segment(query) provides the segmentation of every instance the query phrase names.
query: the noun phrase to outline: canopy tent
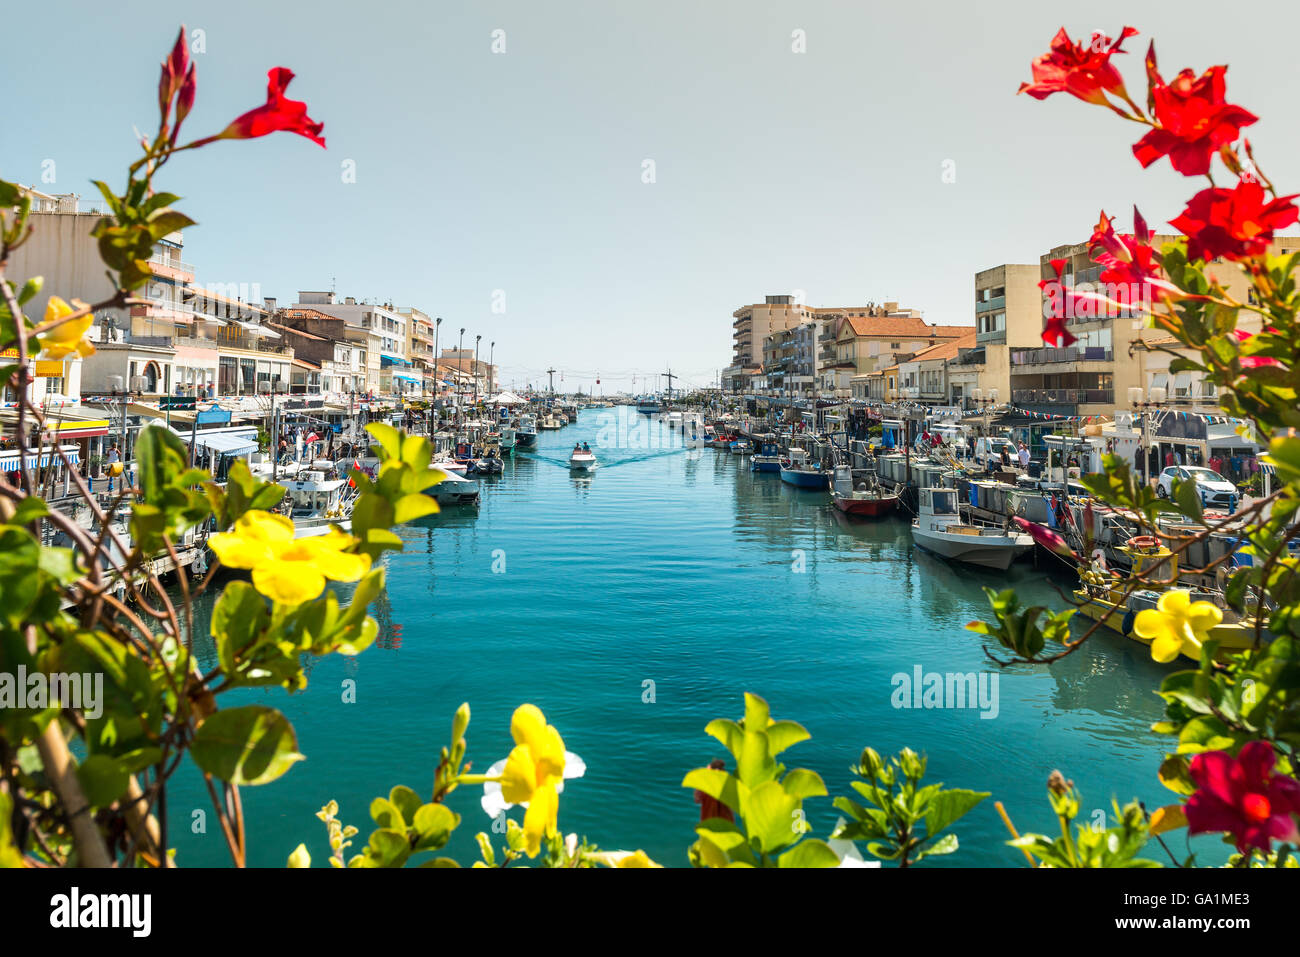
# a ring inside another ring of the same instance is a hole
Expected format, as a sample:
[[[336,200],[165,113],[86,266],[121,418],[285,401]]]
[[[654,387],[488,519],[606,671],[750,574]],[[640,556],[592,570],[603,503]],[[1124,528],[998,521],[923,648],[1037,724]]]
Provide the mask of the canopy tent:
[[[52,457],[56,465],[60,462],[59,455],[47,446],[43,451],[28,448],[26,462],[28,469],[37,468],[43,469],[50,466]],[[23,467],[19,449],[8,450],[0,453],[0,471],[18,471]],[[60,445],[60,449],[71,465],[80,462],[79,449],[75,446],[66,446]]]
[[[195,448],[204,448],[222,455],[237,456],[257,451],[258,445],[255,438],[246,434],[234,434],[226,432],[217,432],[207,433],[199,432],[194,437]]]
[[[505,405],[517,405],[526,404],[527,400],[510,391],[506,391],[486,400],[488,404]]]

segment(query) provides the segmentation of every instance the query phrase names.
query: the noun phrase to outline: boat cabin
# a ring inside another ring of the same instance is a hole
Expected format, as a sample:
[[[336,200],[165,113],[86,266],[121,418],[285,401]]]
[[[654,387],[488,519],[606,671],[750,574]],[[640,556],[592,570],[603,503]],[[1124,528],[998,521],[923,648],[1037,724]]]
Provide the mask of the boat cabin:
[[[958,515],[956,489],[936,488],[921,488],[919,492],[919,509],[922,514],[939,515]]]

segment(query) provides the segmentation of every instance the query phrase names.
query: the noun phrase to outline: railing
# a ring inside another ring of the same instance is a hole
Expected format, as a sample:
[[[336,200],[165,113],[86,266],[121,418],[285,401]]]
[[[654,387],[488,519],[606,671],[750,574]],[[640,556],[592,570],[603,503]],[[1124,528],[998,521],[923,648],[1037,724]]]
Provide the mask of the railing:
[[[1034,389],[1030,390],[1012,390],[1012,405],[1058,405],[1073,406],[1087,404],[1114,404],[1114,389]]]
[[[977,301],[976,306],[976,313],[979,314],[998,309],[1004,308],[1006,303],[1006,297],[1004,295],[984,301]]]
[[[280,341],[241,336],[221,339],[193,336],[170,336],[142,335],[130,337],[130,344],[148,347],[169,348],[183,347],[210,350],[230,349],[275,354],[284,353],[286,346]]]
[[[960,365],[981,365],[985,363],[986,359],[986,354],[985,349],[981,348],[964,353],[955,360],[955,364]]]
[[[1019,350],[1011,353],[1011,360],[1013,364],[1023,365],[1028,364],[1043,364],[1084,361],[1113,361],[1113,352],[1103,347],[1076,347],[1048,348],[1032,350]]]
[[[195,273],[195,267],[191,264],[178,260],[165,257],[161,254],[156,252],[149,257],[148,263],[167,266],[194,275]]]

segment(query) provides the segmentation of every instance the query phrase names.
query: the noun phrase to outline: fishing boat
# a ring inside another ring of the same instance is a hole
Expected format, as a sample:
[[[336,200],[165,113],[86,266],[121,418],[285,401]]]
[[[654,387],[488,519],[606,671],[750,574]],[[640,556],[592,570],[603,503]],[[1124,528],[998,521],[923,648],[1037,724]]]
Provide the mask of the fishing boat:
[[[1032,551],[1033,539],[1027,534],[1009,531],[1006,527],[963,519],[958,510],[955,488],[921,488],[919,492],[919,512],[912,524],[913,540],[918,547],[950,560],[1005,571],[1017,557]]]
[[[512,458],[516,444],[516,430],[511,427],[503,425],[500,430],[497,440],[497,448],[502,459]]]
[[[637,400],[636,407],[638,413],[649,415],[653,415],[659,412],[661,407],[658,399],[652,396],[646,396]]]
[[[1152,641],[1139,635],[1132,629],[1137,615],[1141,610],[1157,608],[1160,597],[1169,586],[1136,589],[1126,594],[1124,578],[1103,568],[1091,567],[1080,571],[1080,587],[1074,592],[1080,614],[1094,621],[1104,621],[1103,627],[1148,646]],[[1208,637],[1219,643],[1215,658],[1222,661],[1228,656],[1254,647],[1257,635],[1266,643],[1272,639],[1271,633],[1262,628],[1257,629],[1254,613],[1242,615],[1227,606],[1221,593],[1201,588],[1190,588],[1189,602],[1208,601],[1221,609],[1224,621],[1208,630]],[[1157,580],[1176,581],[1178,577],[1178,558],[1154,536],[1136,536],[1119,549],[1129,557],[1134,574],[1154,569]],[[1185,639],[1179,651],[1181,657],[1195,661],[1200,661],[1201,647],[1189,637]]]
[[[736,437],[729,445],[729,450],[731,453],[744,455],[749,454],[753,451],[753,444],[749,439],[742,437]]]
[[[806,448],[790,448],[788,458],[780,463],[779,471],[783,482],[801,488],[826,490],[829,486],[830,472],[820,468],[819,464],[811,462]]]
[[[781,457],[778,445],[773,441],[763,441],[759,447],[759,451],[751,457],[751,471],[758,472],[779,473],[781,469]]]
[[[850,515],[875,518],[885,515],[895,508],[899,500],[899,491],[897,486],[891,491],[882,486],[875,477],[875,473],[867,470],[855,470],[848,466],[839,466],[834,469],[831,494],[835,505],[840,511]]]
[[[718,431],[708,443],[713,448],[723,451],[730,451],[731,444],[737,437],[729,432]]]
[[[525,413],[520,416],[519,425],[515,432],[515,447],[524,450],[529,450],[536,447],[538,437],[537,420],[534,414]]]
[[[537,423],[537,427],[541,430],[557,430],[561,428],[561,424],[557,418],[549,412]]]
[[[578,471],[590,471],[595,469],[597,465],[597,461],[595,455],[588,448],[575,447],[571,453],[569,459],[569,466],[571,470]]]

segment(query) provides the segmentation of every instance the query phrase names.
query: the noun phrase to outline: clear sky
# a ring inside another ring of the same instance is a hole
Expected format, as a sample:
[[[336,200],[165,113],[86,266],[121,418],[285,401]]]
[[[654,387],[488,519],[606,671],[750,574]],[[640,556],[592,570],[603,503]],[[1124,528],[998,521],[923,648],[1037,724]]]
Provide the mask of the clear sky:
[[[1142,53],[1153,36],[1165,74],[1227,62],[1229,98],[1262,116],[1250,132],[1262,170],[1281,186],[1300,190],[1300,128],[1294,120],[1300,77],[1294,54],[1300,3],[1092,3],[1089,9],[1032,2],[981,3],[777,2],[768,0],[529,2],[80,2],[46,1],[31,10],[0,58],[0,177],[93,198],[92,177],[120,183],[136,149],[131,131],[155,129],[157,68],[181,21],[204,32],[197,101],[185,131],[207,135],[264,99],[266,69],[282,64],[298,73],[288,92],[325,124],[327,151],[288,133],[246,143],[221,142],[170,163],[159,185],[185,197],[179,207],[201,223],[185,233],[186,260],[197,265],[200,282],[248,282],[285,304],[306,288],[418,307],[495,344],[505,384],[543,383],[548,365],[563,371],[555,386],[590,388],[598,371],[606,391],[654,385],[669,366],[691,384],[707,384],[731,359],[731,312],[766,295],[802,290],[813,306],[896,299],[941,324],[973,323],[973,272],[1004,262],[1032,262],[1051,245],[1084,240],[1101,207],[1127,221],[1135,200],[1154,224],[1172,218],[1201,182],[1185,181],[1162,162],[1144,173],[1127,150],[1142,130],[1061,94],[1041,103],[1014,93],[1060,25],[1076,35],[1138,27],[1119,62],[1136,99],[1143,100]],[[41,185],[42,162],[53,159],[56,182]],[[792,52],[794,30],[804,30],[806,53]],[[495,30],[504,31],[505,53],[492,53]],[[493,313],[494,291],[504,290],[505,313]],[[655,183],[643,183],[644,160],[653,160]],[[343,182],[348,160],[355,163],[355,183]],[[950,159],[956,182],[942,181]]]

